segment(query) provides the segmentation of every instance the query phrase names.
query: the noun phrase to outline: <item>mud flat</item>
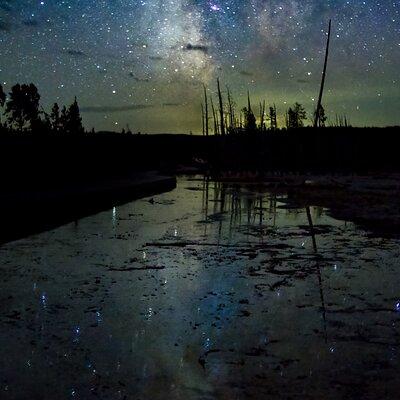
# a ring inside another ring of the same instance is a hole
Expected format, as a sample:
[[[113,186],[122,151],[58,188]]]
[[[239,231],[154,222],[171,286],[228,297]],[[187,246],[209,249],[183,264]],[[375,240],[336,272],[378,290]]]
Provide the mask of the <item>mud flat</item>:
[[[0,275],[3,283],[0,298],[0,341],[2,352],[0,359],[0,396],[2,400],[31,399],[187,399],[191,400],[232,399],[396,399],[400,385],[400,294],[398,282],[398,262],[400,255],[400,241],[394,237],[371,236],[361,225],[332,217],[330,210],[304,202],[295,204],[287,194],[261,187],[179,178],[175,190],[124,204],[48,231],[0,246]]]
[[[134,199],[174,189],[176,185],[176,178],[150,173],[138,173],[122,178],[110,178],[96,182],[64,183],[58,187],[54,185],[50,190],[42,189],[15,190],[0,194],[0,206],[3,211],[0,235],[0,243],[20,238],[32,233],[50,229],[68,222],[77,220],[83,217],[115,206]]]

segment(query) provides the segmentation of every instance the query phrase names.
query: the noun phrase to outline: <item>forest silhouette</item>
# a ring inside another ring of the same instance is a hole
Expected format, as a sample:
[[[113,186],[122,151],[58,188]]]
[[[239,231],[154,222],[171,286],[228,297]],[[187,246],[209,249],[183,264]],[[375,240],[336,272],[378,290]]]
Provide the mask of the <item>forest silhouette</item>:
[[[49,114],[40,105],[40,94],[34,84],[15,84],[7,96],[0,86],[0,105],[3,109],[3,117],[0,123],[0,145],[4,154],[0,161],[7,173],[4,179],[14,182],[27,179],[31,175],[44,177],[56,175],[56,180],[74,179],[79,180],[88,175],[99,178],[105,174],[126,174],[133,170],[162,169],[173,172],[183,165],[194,167],[198,171],[208,171],[216,176],[227,173],[252,170],[260,176],[273,171],[300,173],[309,172],[360,172],[382,170],[398,170],[400,165],[398,156],[399,140],[398,127],[386,128],[354,128],[349,125],[346,116],[337,117],[335,123],[327,125],[324,107],[320,105],[317,118],[316,110],[309,121],[316,119],[317,124],[307,123],[307,112],[300,103],[296,103],[284,113],[284,127],[279,127],[276,105],[267,106],[265,101],[259,103],[259,114],[257,118],[248,92],[247,105],[238,112],[229,86],[223,94],[218,78],[216,106],[205,85],[202,118],[203,136],[189,135],[144,135],[134,134],[129,130],[119,132],[88,132],[84,129],[77,99],[69,106],[60,106],[55,102]]]

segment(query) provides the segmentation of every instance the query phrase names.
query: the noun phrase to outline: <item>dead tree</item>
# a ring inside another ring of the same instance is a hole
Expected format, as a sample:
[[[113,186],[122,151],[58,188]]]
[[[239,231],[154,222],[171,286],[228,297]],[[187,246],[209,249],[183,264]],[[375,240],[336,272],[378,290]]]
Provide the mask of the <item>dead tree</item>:
[[[263,132],[264,132],[265,128],[265,100],[262,102],[260,102],[260,131]]]
[[[273,107],[270,107],[269,112],[270,125],[270,129],[273,130],[277,129],[277,116],[275,103]]]
[[[209,134],[209,120],[208,105],[207,90],[205,85],[203,85],[204,91],[205,112],[205,117],[204,115],[205,121],[205,135],[208,136]]]
[[[211,104],[213,117],[214,125],[214,135],[218,135],[218,121],[215,110],[212,98],[211,96]]]
[[[233,103],[230,91],[228,85],[227,88],[228,103],[229,113],[229,129],[232,130],[235,128],[234,115],[234,110]]]
[[[326,48],[324,65],[321,83],[320,91],[315,115],[314,128],[318,128],[320,121],[320,115],[322,103],[323,94],[325,83],[327,66],[329,54],[330,39],[331,33],[331,19],[329,22],[327,44]]]
[[[203,103],[201,103],[201,107],[202,123],[202,134],[204,137],[205,133],[205,127],[204,108]]]
[[[222,96],[220,88],[220,82],[218,77],[217,79],[218,95],[219,103],[220,121],[220,132],[222,136],[225,136],[225,132],[224,115],[223,105]]]
[[[252,113],[251,104],[249,91],[247,92],[248,96],[248,112],[251,113]]]

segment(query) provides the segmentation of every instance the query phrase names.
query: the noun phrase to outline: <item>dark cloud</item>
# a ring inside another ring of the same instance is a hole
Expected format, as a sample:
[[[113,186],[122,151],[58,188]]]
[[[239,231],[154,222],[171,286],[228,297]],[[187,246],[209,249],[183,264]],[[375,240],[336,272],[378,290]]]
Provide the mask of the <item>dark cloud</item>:
[[[203,45],[194,45],[190,43],[188,43],[184,48],[184,50],[189,51],[200,51],[206,53],[208,52],[208,47]]]
[[[152,106],[154,105],[139,104],[135,104],[137,105],[119,106],[92,106],[80,107],[81,112],[92,113],[111,113],[128,111],[135,110],[140,110],[150,108],[154,107]]]
[[[159,61],[163,59],[163,57],[159,56],[149,56],[149,59],[157,61]]]
[[[254,74],[250,72],[242,70],[239,72],[239,73],[244,76],[254,76]]]

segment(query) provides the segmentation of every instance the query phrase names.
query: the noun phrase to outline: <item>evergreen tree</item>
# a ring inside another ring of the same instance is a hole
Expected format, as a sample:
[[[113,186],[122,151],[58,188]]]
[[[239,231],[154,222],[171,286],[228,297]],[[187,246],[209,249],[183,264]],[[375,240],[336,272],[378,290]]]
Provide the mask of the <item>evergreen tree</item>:
[[[247,133],[252,133],[256,132],[257,127],[256,122],[256,118],[254,115],[254,114],[251,109],[245,107],[244,109],[243,107],[244,121],[244,127]]]
[[[69,117],[67,108],[65,107],[67,106],[63,106],[60,116],[60,128],[63,134],[67,132],[68,122]]]
[[[76,134],[76,135],[84,133],[84,129],[82,123],[82,119],[80,115],[80,112],[76,96],[74,100],[74,101],[70,106],[68,110],[67,117],[66,131],[71,134]]]
[[[27,84],[20,85],[19,83],[13,86],[9,95],[9,99],[6,105],[6,113],[8,116],[8,120],[11,124],[15,124],[21,133],[26,124],[29,123],[31,128],[39,119],[39,106],[40,96],[36,87],[34,84],[27,85]]]
[[[36,134],[45,135],[51,133],[52,129],[52,125],[50,120],[50,116],[43,110],[39,113],[44,116],[43,117],[43,118],[39,117],[31,122],[31,126],[30,127],[32,132]]]
[[[56,103],[55,102],[51,111],[50,119],[51,123],[51,127],[53,131],[53,132],[57,133],[60,131],[61,127],[61,122],[60,109],[58,104]]]
[[[274,106],[269,108],[269,114],[270,126],[271,130],[273,130],[277,129],[277,116],[276,107],[274,104]]]
[[[293,108],[289,108],[286,120],[287,128],[291,129],[304,127],[304,121],[307,117],[306,111],[302,105],[296,102]]]

